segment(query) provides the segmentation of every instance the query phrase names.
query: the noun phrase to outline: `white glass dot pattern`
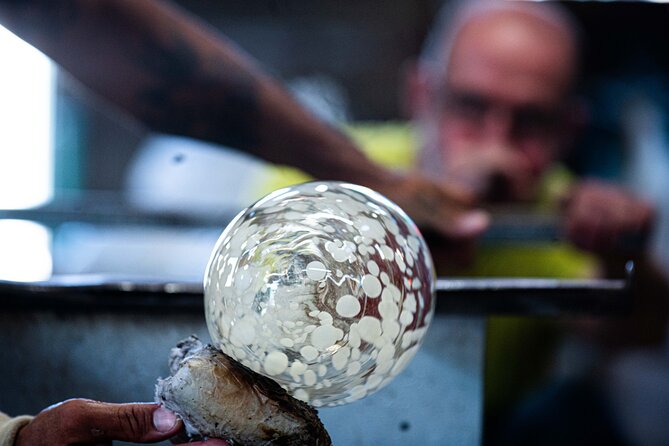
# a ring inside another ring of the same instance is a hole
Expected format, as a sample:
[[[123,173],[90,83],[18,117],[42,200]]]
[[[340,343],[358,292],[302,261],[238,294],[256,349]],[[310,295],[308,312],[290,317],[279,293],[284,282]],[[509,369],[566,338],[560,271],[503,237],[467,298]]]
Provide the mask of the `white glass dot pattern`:
[[[335,182],[311,182],[275,191],[240,213],[226,228],[217,242],[205,274],[205,306],[208,328],[215,346],[255,371],[271,377],[296,397],[317,407],[344,404],[361,398],[383,387],[406,366],[419,347],[434,313],[434,268],[426,245],[415,225],[401,209],[378,193],[360,186]]]

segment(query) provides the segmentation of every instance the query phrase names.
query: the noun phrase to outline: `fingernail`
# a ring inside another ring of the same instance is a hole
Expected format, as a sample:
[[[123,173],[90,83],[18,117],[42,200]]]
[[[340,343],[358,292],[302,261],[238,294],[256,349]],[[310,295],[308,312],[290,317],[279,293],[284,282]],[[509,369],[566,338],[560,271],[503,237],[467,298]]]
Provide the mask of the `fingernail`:
[[[155,428],[160,432],[167,432],[171,430],[177,423],[177,419],[176,415],[172,412],[162,407],[160,407],[153,412],[153,423]]]
[[[464,215],[457,220],[457,226],[460,233],[471,235],[477,234],[483,231],[488,227],[490,218],[486,212],[482,211],[473,211]]]

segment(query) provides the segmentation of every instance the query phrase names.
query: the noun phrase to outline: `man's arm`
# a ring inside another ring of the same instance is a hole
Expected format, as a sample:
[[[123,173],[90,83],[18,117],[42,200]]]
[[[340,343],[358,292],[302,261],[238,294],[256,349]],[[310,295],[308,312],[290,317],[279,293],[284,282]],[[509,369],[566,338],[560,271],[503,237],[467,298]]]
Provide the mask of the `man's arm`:
[[[44,52],[93,91],[137,118],[152,129],[192,137],[241,149],[267,160],[297,167],[318,178],[347,180],[360,183],[389,180],[389,172],[375,167],[344,135],[315,118],[301,107],[272,79],[223,36],[186,12],[168,3],[144,0],[59,0],[0,1],[0,18],[7,27]]]
[[[277,81],[268,76],[226,38],[199,20],[167,2],[144,0],[0,0],[0,22],[18,35],[44,52],[93,91],[135,117],[154,130],[191,137],[238,148],[272,162],[294,166],[317,178],[347,181],[367,186],[389,197],[402,207],[420,224],[426,225],[450,237],[473,237],[487,226],[487,217],[479,212],[471,214],[467,205],[448,189],[414,174],[398,175],[372,162],[341,132],[316,118],[296,102]]]

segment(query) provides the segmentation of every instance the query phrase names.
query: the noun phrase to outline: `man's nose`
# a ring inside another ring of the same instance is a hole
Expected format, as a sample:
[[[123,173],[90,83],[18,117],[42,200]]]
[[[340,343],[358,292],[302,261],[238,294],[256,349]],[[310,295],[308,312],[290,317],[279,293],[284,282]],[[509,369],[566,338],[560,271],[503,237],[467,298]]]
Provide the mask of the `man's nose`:
[[[513,112],[502,107],[494,107],[489,110],[485,117],[483,124],[483,133],[486,140],[502,146],[508,146],[512,144],[513,130]]]

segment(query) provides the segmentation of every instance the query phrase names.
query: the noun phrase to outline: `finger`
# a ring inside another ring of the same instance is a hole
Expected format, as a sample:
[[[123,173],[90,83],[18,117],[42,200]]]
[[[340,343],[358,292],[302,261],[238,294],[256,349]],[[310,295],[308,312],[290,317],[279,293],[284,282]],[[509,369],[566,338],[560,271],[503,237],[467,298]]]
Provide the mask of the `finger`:
[[[442,229],[454,238],[469,239],[478,237],[486,230],[487,230],[490,224],[490,217],[487,212],[480,210],[473,210],[460,213],[454,216],[451,216],[446,222],[446,227]]]
[[[589,213],[583,215],[580,225],[579,225],[577,238],[581,248],[590,251],[596,252],[601,248],[600,237],[602,236],[604,219],[601,213],[594,209],[590,209]]]
[[[81,414],[82,421],[77,440],[83,443],[87,442],[92,443],[96,442],[104,444],[105,441],[112,440],[130,441],[147,443],[160,441],[172,437],[181,427],[181,423],[173,413],[155,404],[113,404],[88,401],[85,409]]]
[[[644,202],[634,203],[636,202],[628,202],[624,213],[627,217],[624,227],[624,233],[621,235],[619,243],[623,250],[632,253],[640,253],[646,250],[650,236],[653,230],[655,216],[655,212],[652,206]]]
[[[615,252],[623,231],[618,223],[610,224],[606,213],[601,213],[593,220],[591,232],[591,251],[600,254],[609,254]]]
[[[470,188],[464,187],[461,183],[448,179],[440,183],[441,191],[444,201],[449,201],[464,206],[473,206],[479,201],[479,197]]]
[[[430,222],[432,226],[450,238],[459,239],[474,239],[481,235],[490,226],[490,217],[489,213],[481,209],[471,207],[475,200],[474,196],[456,188],[451,187],[448,189],[448,197],[444,195],[437,209],[433,209],[430,214]],[[457,197],[457,201],[446,199],[449,197]]]
[[[418,225],[425,225],[438,232],[443,236],[456,239],[476,237],[488,227],[489,219],[487,213],[479,210],[471,210],[465,202],[472,198],[454,184],[438,184],[426,181],[416,176],[406,176],[403,190],[409,192],[404,204]]]
[[[454,241],[470,239],[474,239],[481,235],[489,226],[490,222],[489,214],[485,211],[478,209],[471,209],[460,206],[447,203],[440,203],[436,202],[426,213],[424,223],[437,232],[442,236]]]
[[[565,230],[567,238],[577,246],[582,249],[587,249],[589,237],[588,233],[590,229],[589,219],[590,215],[588,214],[589,208],[588,204],[584,200],[582,194],[575,194],[572,198],[566,211],[565,222]]]
[[[605,213],[606,217],[603,223],[602,237],[606,236],[606,240],[602,240],[602,251],[615,252],[626,254],[633,254],[642,252],[645,248],[647,239],[651,226],[651,207],[642,201],[633,197],[624,191],[609,186],[603,188],[594,196],[600,204],[600,210]]]

